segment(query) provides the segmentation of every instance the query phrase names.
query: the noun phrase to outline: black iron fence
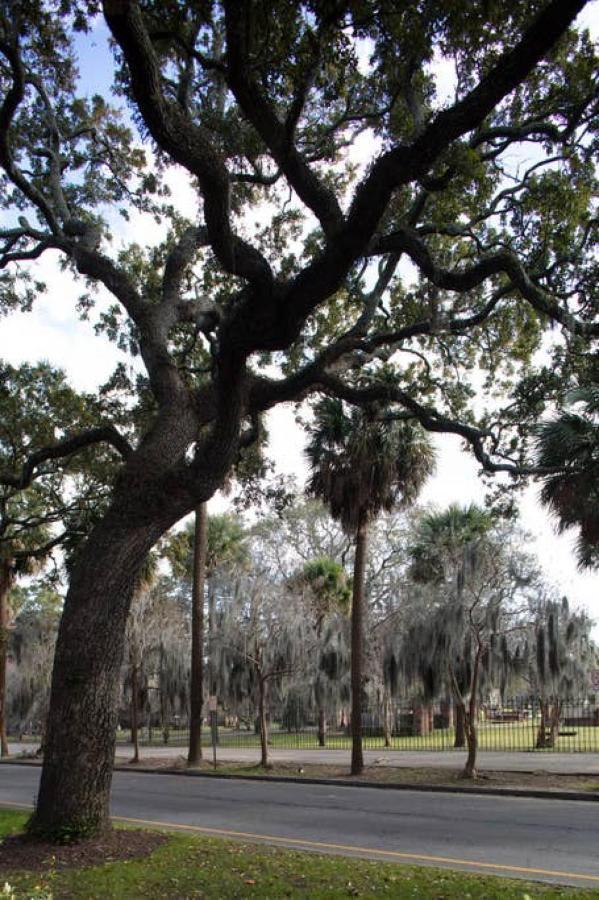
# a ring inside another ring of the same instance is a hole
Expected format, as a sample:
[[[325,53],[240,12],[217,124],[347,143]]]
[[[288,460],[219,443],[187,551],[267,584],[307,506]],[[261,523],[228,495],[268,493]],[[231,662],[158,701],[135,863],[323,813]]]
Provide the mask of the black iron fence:
[[[520,699],[498,705],[480,704],[476,718],[479,749],[485,751],[599,752],[599,700],[594,697],[579,700],[547,701]],[[364,748],[373,750],[442,751],[464,748],[465,742],[460,711],[450,702],[431,704],[407,703],[370,707],[363,714]],[[287,703],[283,709],[270,708],[268,716],[268,743],[272,749],[350,749],[351,729],[348,707],[323,710]],[[221,748],[260,748],[258,713],[251,706],[238,710],[218,708],[218,743]],[[148,745],[184,746],[188,738],[187,723],[176,720],[163,726],[157,723],[146,725],[141,732],[142,743]],[[210,728],[206,724],[203,739],[207,746],[211,741]],[[126,741],[129,733],[124,728],[119,731],[119,740]]]

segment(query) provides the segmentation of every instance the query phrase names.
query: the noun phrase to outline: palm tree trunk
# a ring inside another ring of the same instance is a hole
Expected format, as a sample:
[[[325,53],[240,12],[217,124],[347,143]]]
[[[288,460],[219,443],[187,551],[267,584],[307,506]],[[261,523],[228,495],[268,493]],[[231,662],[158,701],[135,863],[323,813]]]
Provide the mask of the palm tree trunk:
[[[10,613],[8,598],[10,590],[14,581],[14,574],[12,564],[7,560],[3,560],[0,566],[0,756],[5,757],[9,755],[6,720],[6,677]]]
[[[204,593],[206,569],[207,543],[207,503],[200,503],[195,511],[195,527],[193,557],[192,612],[191,630],[192,636],[190,685],[190,731],[188,755],[188,766],[198,766],[202,758],[201,738],[202,732],[203,682],[204,631]]]
[[[356,531],[356,543],[353,576],[353,584],[351,622],[351,680],[352,708],[351,717],[352,739],[351,774],[358,775],[362,773],[364,768],[362,730],[362,692],[363,670],[363,628],[364,587],[368,537],[368,528],[367,523],[363,517]]]
[[[132,762],[139,763],[139,706],[138,702],[139,698],[139,668],[136,662],[133,662],[131,669],[131,742],[133,746],[133,753]]]
[[[216,602],[215,591],[209,579],[208,584],[208,631],[209,635],[208,640],[208,681],[209,693],[213,695],[217,695],[217,674],[215,658],[216,628]],[[218,722],[215,723],[214,730],[214,734],[213,739],[215,744],[219,745],[219,735]]]
[[[384,745],[387,748],[391,747],[391,738],[392,734],[391,719],[391,706],[388,688],[384,687],[383,692],[383,723]]]

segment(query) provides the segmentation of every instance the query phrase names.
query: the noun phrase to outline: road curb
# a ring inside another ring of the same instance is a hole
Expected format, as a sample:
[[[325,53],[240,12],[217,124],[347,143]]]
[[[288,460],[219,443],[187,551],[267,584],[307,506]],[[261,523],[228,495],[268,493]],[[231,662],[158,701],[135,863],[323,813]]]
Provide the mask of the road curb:
[[[455,785],[432,785],[413,783],[371,782],[363,780],[342,781],[338,779],[270,775],[243,775],[228,773],[213,774],[209,772],[176,768],[157,769],[152,767],[138,766],[114,765],[114,771],[155,775],[175,775],[184,777],[281,783],[304,784],[356,788],[370,788],[382,790],[415,791],[430,793],[445,793],[517,797],[525,798],[593,802],[599,802],[599,792],[568,791],[501,787],[486,787],[482,785],[459,786]],[[0,759],[0,764],[8,765],[41,766],[41,760],[28,760],[12,759]]]

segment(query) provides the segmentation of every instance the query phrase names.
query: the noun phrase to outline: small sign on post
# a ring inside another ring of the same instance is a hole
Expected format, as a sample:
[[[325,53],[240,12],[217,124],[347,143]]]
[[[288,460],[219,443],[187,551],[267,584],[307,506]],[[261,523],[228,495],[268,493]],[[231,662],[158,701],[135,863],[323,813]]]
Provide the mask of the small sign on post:
[[[208,699],[208,707],[210,714],[211,731],[213,754],[213,766],[215,770],[217,766],[216,754],[217,736],[217,695],[210,695]]]

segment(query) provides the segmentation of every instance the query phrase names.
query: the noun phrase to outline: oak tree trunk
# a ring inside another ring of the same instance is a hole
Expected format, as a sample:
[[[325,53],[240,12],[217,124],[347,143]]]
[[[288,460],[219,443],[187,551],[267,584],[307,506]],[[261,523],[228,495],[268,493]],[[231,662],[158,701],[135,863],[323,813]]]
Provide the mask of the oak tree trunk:
[[[470,711],[467,711],[465,718],[465,731],[468,749],[467,759],[463,773],[465,778],[476,778],[477,772],[476,767],[478,743],[476,724],[475,719]]]
[[[465,730],[468,749],[468,754],[466,764],[463,773],[464,778],[476,778],[477,774],[476,766],[477,756],[478,740],[476,719],[477,715],[478,691],[479,677],[483,651],[483,644],[479,642],[473,666],[470,689],[470,696],[468,706],[465,717]]]
[[[56,840],[72,839],[99,832],[108,825],[109,799],[116,739],[118,689],[124,648],[125,627],[138,572],[148,552],[164,531],[181,516],[177,510],[171,518],[166,519],[145,523],[132,513],[133,498],[127,497],[120,508],[114,506],[97,526],[81,551],[73,572],[61,620],[56,646],[50,706],[44,743],[44,761],[36,807],[29,826],[31,832]]]
[[[555,696],[551,709],[549,735],[549,745],[551,748],[555,748],[559,735],[559,731],[561,715],[561,701]]]
[[[326,710],[321,706],[318,710],[318,740],[319,746],[324,747],[326,746]]]
[[[454,748],[463,748],[466,744],[465,721],[465,710],[463,704],[456,702],[455,705],[455,733]]]
[[[352,741],[351,774],[358,775],[362,773],[364,768],[362,730],[363,644],[363,617],[365,572],[367,552],[368,532],[367,524],[364,520],[359,524],[356,534],[356,543],[353,576],[353,585],[351,619],[351,691],[352,695],[351,718]]]
[[[547,745],[547,725],[548,711],[547,709],[548,705],[545,700],[541,699],[540,704],[540,721],[537,735],[535,749],[544,749]]]
[[[201,503],[196,507],[193,558],[192,609],[191,631],[192,635],[190,686],[190,731],[188,755],[188,766],[198,766],[202,758],[201,740],[202,736],[203,679],[204,633],[204,593],[206,569],[207,541],[207,503]]]
[[[269,765],[268,754],[268,729],[266,711],[266,702],[267,682],[264,677],[259,676],[259,725],[261,749],[261,766],[266,769]]]

